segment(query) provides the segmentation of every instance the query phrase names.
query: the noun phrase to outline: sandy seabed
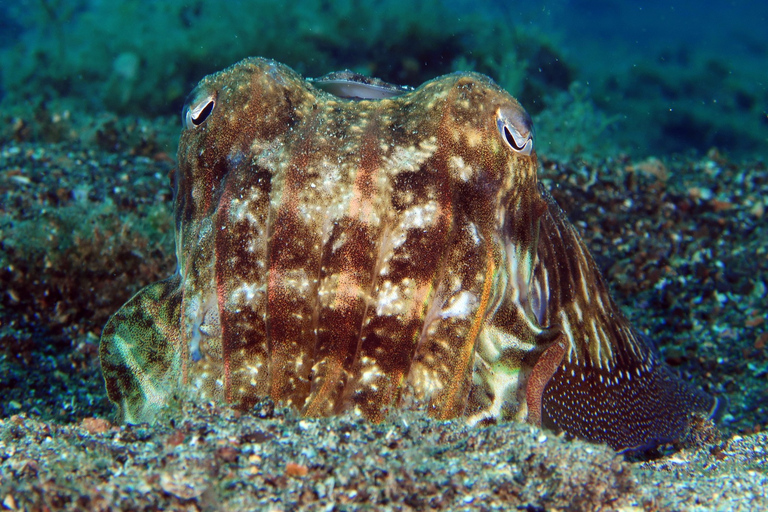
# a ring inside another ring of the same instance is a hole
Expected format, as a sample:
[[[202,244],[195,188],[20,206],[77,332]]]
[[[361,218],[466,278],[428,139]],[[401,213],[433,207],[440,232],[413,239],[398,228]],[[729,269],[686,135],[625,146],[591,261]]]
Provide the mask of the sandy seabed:
[[[153,426],[113,425],[98,365],[98,337],[107,317],[139,287],[172,272],[171,194],[166,177],[174,161],[154,145],[141,140],[133,146],[106,149],[100,144],[7,142],[0,146],[1,238],[0,303],[0,507],[12,510],[768,510],[768,436],[767,387],[768,372],[766,284],[768,273],[768,228],[763,217],[768,195],[768,174],[763,163],[733,163],[714,151],[704,157],[591,162],[542,160],[541,178],[585,237],[625,313],[656,341],[663,358],[688,379],[729,402],[728,413],[720,420],[721,440],[711,438],[645,462],[629,462],[606,447],[571,440],[524,425],[504,424],[469,428],[459,421],[439,422],[413,412],[394,413],[388,421],[375,425],[351,416],[310,420],[266,403],[247,414],[200,404],[188,407],[176,420]]]

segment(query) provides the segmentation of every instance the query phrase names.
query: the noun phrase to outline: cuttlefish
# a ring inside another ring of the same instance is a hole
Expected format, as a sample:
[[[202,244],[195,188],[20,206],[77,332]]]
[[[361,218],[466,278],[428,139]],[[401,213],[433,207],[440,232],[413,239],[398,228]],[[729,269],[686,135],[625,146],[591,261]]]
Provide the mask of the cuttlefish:
[[[531,118],[517,101],[487,77],[476,73],[452,73],[411,89],[343,73],[308,81],[286,66],[268,59],[250,58],[202,80],[186,101],[174,180],[177,271],[169,278],[143,288],[114,315],[103,330],[100,352],[107,391],[125,422],[151,421],[183,400],[226,403],[245,410],[266,397],[311,417],[350,412],[378,422],[401,408],[421,408],[437,419],[463,418],[470,423],[515,419],[553,428],[621,450],[639,450],[681,439],[689,431],[693,417],[710,417],[718,401],[673,374],[618,308],[579,234],[537,179],[537,160]]]

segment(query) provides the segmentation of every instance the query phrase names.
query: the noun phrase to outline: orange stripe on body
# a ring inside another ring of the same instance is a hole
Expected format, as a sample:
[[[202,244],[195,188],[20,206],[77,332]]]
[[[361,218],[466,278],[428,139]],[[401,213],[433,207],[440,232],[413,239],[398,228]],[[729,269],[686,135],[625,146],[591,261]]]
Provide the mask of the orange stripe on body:
[[[231,380],[231,359],[228,345],[225,341],[226,333],[225,335],[226,322],[222,322],[222,348],[223,370],[223,379],[225,402],[232,402]],[[225,284],[216,278],[216,289],[219,312],[219,319],[225,319],[224,310],[224,306],[226,299],[226,293]]]
[[[496,266],[493,259],[493,245],[487,242],[487,262],[484,284],[481,300],[471,327],[458,358],[458,364],[455,365],[456,373],[450,381],[445,402],[446,406],[441,408],[439,413],[440,419],[448,419],[455,416],[455,411],[459,404],[459,396],[462,389],[475,347],[475,342],[485,322],[485,315],[492,289]]]
[[[375,258],[370,254],[371,266],[360,265],[368,258],[364,252],[375,236],[373,224],[375,213],[375,205],[372,199],[378,197],[375,178],[380,170],[380,155],[377,144],[378,123],[371,122],[365,127],[366,134],[362,138],[360,146],[361,155],[351,192],[351,196],[346,215],[351,227],[346,228],[347,239],[332,258],[336,261],[338,279],[332,303],[320,317],[327,317],[322,323],[338,321],[332,325],[323,325],[329,334],[315,357],[320,357],[325,366],[319,367],[313,379],[313,387],[303,413],[309,416],[318,416],[328,407],[327,401],[341,400],[339,384],[343,382],[344,368],[353,368],[360,353],[363,324],[369,309],[367,298],[375,283]],[[319,387],[314,387],[315,380],[321,381]],[[333,407],[337,408],[342,405],[334,402]]]
[[[301,174],[308,164],[309,159],[306,150],[299,152],[299,156],[286,172],[281,204],[275,216],[274,230],[270,237],[267,261],[268,276],[267,281],[267,319],[269,370],[269,393],[274,400],[279,401],[285,398],[289,376],[286,367],[291,341],[301,342],[297,339],[292,340],[296,330],[296,319],[291,317],[296,313],[290,309],[292,305],[288,295],[289,291],[284,284],[286,271],[294,269],[287,266],[285,260],[279,257],[277,245],[287,254],[291,254],[296,233],[291,233],[291,227],[295,229],[300,227],[296,214],[298,210]]]

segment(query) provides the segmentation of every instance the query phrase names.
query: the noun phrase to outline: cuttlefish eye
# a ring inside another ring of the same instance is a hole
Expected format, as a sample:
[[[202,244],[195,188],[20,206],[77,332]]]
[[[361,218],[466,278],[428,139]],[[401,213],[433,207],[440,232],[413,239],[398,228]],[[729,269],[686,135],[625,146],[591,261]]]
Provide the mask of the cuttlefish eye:
[[[531,154],[534,145],[533,138],[533,125],[530,116],[523,110],[499,109],[497,113],[497,126],[501,137],[508,146],[514,151],[527,156]]]
[[[188,99],[182,111],[182,123],[185,128],[190,129],[197,127],[204,123],[213,111],[216,103],[216,98],[214,94],[207,94],[201,96],[197,95]]]

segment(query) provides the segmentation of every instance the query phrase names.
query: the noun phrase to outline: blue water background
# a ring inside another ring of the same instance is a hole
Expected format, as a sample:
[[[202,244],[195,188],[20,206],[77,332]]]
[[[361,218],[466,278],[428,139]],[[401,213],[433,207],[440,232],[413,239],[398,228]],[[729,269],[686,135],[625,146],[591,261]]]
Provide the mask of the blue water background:
[[[619,130],[624,131],[623,143],[642,154],[686,153],[688,149],[703,152],[709,147],[729,150],[736,156],[763,159],[768,145],[768,3],[745,0],[725,1],[626,2],[601,0],[565,0],[543,4],[535,2],[493,2],[500,15],[517,23],[540,26],[542,30],[556,37],[569,63],[577,67],[577,79],[596,85],[595,100],[602,109],[620,116]],[[661,123],[670,127],[658,137],[647,138],[646,134]],[[635,76],[641,76],[636,88],[629,88],[621,79]],[[468,8],[477,2],[454,1]],[[748,144],[742,139],[753,138]],[[612,81],[620,82],[612,88]]]
[[[762,158],[768,139],[768,30],[768,2],[741,0],[710,2],[626,2],[591,0],[532,2],[453,0],[415,3],[409,0],[298,2],[286,3],[239,0],[221,3],[210,0],[188,2],[137,0],[21,0],[0,3],[1,97],[17,105],[22,101],[49,101],[64,97],[80,99],[88,112],[104,110],[141,115],[168,115],[179,110],[185,95],[199,78],[252,54],[273,57],[312,77],[342,67],[413,85],[441,73],[471,68],[491,75],[523,101],[547,137],[541,147],[562,157],[576,152],[645,154],[702,153],[714,147],[738,157]],[[114,70],[125,53],[139,62],[131,84],[117,83]],[[551,55],[533,54],[531,48],[551,49]],[[522,78],[510,67],[528,65]],[[511,41],[503,31],[518,34]],[[504,61],[504,51],[515,55]]]

